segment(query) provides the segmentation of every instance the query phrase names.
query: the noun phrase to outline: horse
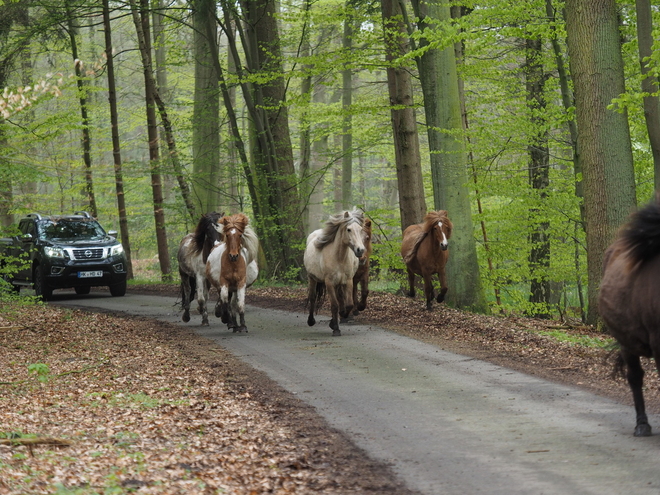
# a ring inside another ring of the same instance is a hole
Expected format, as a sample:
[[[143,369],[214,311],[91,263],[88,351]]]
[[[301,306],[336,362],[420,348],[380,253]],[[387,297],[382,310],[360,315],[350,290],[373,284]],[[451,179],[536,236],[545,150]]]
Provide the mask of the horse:
[[[448,243],[452,233],[453,225],[449,219],[446,210],[429,211],[425,217],[423,223],[408,226],[403,233],[403,239],[401,247],[401,254],[406,265],[409,285],[408,297],[415,297],[415,290],[414,283],[416,274],[424,279],[424,290],[426,298],[426,309],[431,311],[434,292],[432,276],[437,273],[441,288],[436,299],[438,303],[443,302],[448,289],[445,269],[449,254]]]
[[[314,314],[320,307],[327,291],[331,306],[331,320],[329,325],[333,332],[333,336],[340,336],[339,317],[347,318],[353,307],[353,278],[358,268],[360,259],[366,253],[362,233],[364,221],[364,213],[353,210],[330,216],[324,227],[309,234],[304,255],[304,263],[308,276],[308,294],[309,314],[307,324],[312,327],[315,323]]]
[[[367,304],[367,298],[369,294],[369,290],[368,286],[369,282],[370,257],[372,250],[372,225],[370,219],[365,219],[362,232],[363,243],[365,247],[365,252],[359,260],[358,268],[353,278],[353,299],[354,305],[353,314],[357,316],[360,311],[365,311]],[[361,297],[358,303],[358,284],[361,289],[360,293]]]
[[[196,294],[199,312],[202,316],[202,325],[208,325],[207,303],[210,286],[206,278],[206,262],[215,242],[221,239],[218,221],[225,214],[213,212],[202,215],[193,233],[189,233],[181,240],[177,254],[179,268],[183,314],[181,319],[185,322],[190,321],[190,305]]]
[[[603,271],[598,300],[599,313],[609,332],[620,345],[615,369],[625,375],[632,393],[636,417],[634,436],[651,436],[651,430],[646,413],[642,387],[644,374],[639,357],[654,357],[656,367],[660,373],[660,195],[655,201],[632,215],[627,223],[621,229],[616,239],[605,252],[603,260]]]
[[[245,304],[245,291],[256,279],[259,273],[257,262],[259,243],[257,236],[249,224],[249,219],[245,214],[240,213],[223,217],[220,221],[225,242],[218,242],[208,257],[206,265],[206,273],[207,277],[219,293],[219,298],[215,308],[215,316],[221,318],[233,332],[248,332],[244,318]]]

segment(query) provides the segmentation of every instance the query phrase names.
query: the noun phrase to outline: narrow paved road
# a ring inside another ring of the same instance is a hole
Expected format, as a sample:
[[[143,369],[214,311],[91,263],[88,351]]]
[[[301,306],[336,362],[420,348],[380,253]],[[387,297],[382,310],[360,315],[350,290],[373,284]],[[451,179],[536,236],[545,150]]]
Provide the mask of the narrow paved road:
[[[391,463],[396,473],[409,487],[430,495],[469,494],[660,494],[660,436],[633,438],[634,409],[571,387],[554,384],[495,365],[448,352],[380,328],[356,324],[342,325],[343,336],[332,338],[327,317],[320,317],[316,327],[307,327],[305,315],[250,307],[245,311],[249,334],[234,335],[214,316],[209,327],[200,327],[201,317],[195,314],[187,325],[181,322],[175,298],[134,295],[118,298],[93,293],[86,297],[57,296],[53,303],[73,307],[98,308],[163,320],[196,328],[200,334],[220,344],[310,404],[334,426],[344,432],[373,457]],[[660,432],[660,416],[652,416],[649,421]]]

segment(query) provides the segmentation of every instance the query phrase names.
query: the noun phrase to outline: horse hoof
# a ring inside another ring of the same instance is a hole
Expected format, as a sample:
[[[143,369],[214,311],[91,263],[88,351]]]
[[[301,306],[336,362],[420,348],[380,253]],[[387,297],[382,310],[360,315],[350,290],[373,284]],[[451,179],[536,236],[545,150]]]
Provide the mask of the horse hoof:
[[[652,431],[651,426],[647,423],[643,424],[641,424],[637,425],[634,434],[635,437],[645,437],[650,436],[652,435]]]
[[[182,317],[182,321],[185,322],[189,322],[190,320],[190,315],[188,311],[185,311]]]
[[[332,332],[333,337],[337,336],[341,336],[341,331],[338,329],[333,330],[333,334]]]
[[[365,304],[359,303],[357,307],[357,310],[358,312],[363,311],[366,309],[366,302]],[[357,314],[355,310],[354,313],[355,314]]]
[[[220,315],[222,323],[228,324],[229,323],[231,318],[230,317],[229,313],[223,313]]]
[[[239,327],[235,327],[233,330],[234,333],[243,333],[243,332],[247,333],[248,331],[246,326],[237,326]]]
[[[442,303],[443,302],[445,298],[444,294],[438,294],[436,300],[438,303]]]
[[[216,305],[214,313],[216,317],[221,317],[222,315],[222,311],[220,307]],[[226,323],[224,320],[223,323]]]
[[[208,319],[203,319],[201,325],[204,326],[209,326],[209,322]]]
[[[352,313],[354,316],[358,316],[360,312],[360,310],[358,309],[354,309]]]
[[[312,326],[315,325],[315,318],[313,316],[309,316],[307,322],[308,326]]]

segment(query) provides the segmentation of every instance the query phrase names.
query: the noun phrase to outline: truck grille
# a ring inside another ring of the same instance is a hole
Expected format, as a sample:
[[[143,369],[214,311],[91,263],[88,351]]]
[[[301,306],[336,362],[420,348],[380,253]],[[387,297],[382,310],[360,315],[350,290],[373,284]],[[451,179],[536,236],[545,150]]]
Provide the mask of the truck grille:
[[[88,249],[72,249],[74,259],[79,260],[88,260],[103,259],[104,249],[102,248],[92,248]]]

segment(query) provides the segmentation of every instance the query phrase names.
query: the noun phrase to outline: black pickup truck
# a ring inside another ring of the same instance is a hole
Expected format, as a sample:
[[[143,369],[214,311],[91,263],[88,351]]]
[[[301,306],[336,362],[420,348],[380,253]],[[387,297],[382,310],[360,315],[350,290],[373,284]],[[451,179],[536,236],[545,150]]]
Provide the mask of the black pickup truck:
[[[47,216],[33,213],[20,220],[18,227],[21,233],[13,237],[0,239],[0,257],[3,262],[17,263],[18,271],[3,276],[18,291],[22,287],[34,286],[35,294],[46,300],[50,299],[55,288],[74,288],[77,294],[88,294],[92,286],[108,286],[112,296],[123,296],[126,292],[127,270],[127,260],[121,243],[117,240],[115,231],[106,232],[97,221],[86,212],[77,212],[73,215]]]

